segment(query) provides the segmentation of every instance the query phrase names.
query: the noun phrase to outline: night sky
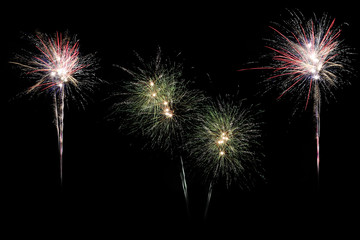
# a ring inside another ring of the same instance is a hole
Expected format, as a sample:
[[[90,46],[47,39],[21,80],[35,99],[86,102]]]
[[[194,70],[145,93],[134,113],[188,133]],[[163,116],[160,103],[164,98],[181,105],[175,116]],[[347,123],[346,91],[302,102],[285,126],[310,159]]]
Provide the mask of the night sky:
[[[169,238],[187,230],[202,229],[207,233],[218,231],[256,234],[270,233],[281,234],[288,229],[295,235],[314,230],[331,232],[344,224],[344,233],[354,228],[357,222],[348,220],[358,213],[357,193],[358,187],[358,121],[359,59],[360,43],[358,39],[360,20],[357,8],[352,5],[292,5],[261,4],[209,5],[176,3],[152,4],[100,4],[89,2],[90,6],[70,3],[37,7],[31,4],[10,7],[6,16],[1,16],[1,38],[3,49],[0,62],[1,76],[2,129],[1,192],[7,203],[3,206],[7,222],[11,227],[37,225],[30,231],[39,231],[43,228],[52,229],[52,236],[66,232],[58,230],[75,229],[79,234],[97,232],[101,234],[114,233],[116,237],[126,233],[164,234],[168,228],[173,230]],[[184,73],[192,83],[191,87],[203,90],[210,97],[229,94],[235,99],[247,99],[248,103],[261,104],[263,122],[262,135],[266,182],[258,182],[252,190],[241,190],[235,186],[228,189],[218,184],[214,188],[207,220],[203,221],[202,216],[206,202],[207,186],[202,184],[198,177],[189,176],[188,185],[191,217],[187,217],[177,162],[166,152],[143,148],[147,140],[118,131],[118,123],[107,120],[112,102],[109,97],[128,76],[113,64],[131,68],[137,61],[134,50],[146,59],[156,55],[158,47],[162,49],[163,55],[184,64]],[[325,12],[336,19],[336,24],[345,23],[341,36],[345,44],[354,49],[353,63],[354,73],[349,80],[351,84],[335,92],[336,98],[321,106],[320,166],[320,187],[317,186],[315,125],[312,108],[293,114],[294,103],[286,100],[277,101],[278,92],[261,95],[264,72],[258,71],[237,72],[270,51],[264,47],[265,39],[274,36],[269,26],[273,22],[281,22],[287,14],[286,8],[293,9],[297,7],[309,18],[315,12],[319,17]],[[44,95],[31,99],[17,96],[29,86],[29,80],[20,76],[19,70],[9,63],[18,51],[32,45],[23,38],[24,34],[34,34],[38,31],[50,34],[66,31],[79,37],[81,54],[96,53],[100,67],[95,74],[108,83],[100,85],[92,95],[84,111],[72,104],[65,110],[64,131],[64,184],[60,187],[57,137],[51,98]],[[328,228],[317,228],[323,222]]]

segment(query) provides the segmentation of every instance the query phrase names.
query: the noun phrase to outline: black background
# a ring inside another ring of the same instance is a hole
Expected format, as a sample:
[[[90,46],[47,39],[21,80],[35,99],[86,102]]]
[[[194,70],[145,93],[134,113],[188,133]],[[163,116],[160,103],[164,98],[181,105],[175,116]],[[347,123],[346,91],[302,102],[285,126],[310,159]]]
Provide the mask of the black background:
[[[264,39],[274,35],[268,27],[272,21],[281,22],[287,14],[286,8],[299,8],[306,16],[319,15],[325,12],[336,19],[336,23],[346,23],[341,36],[357,55],[360,48],[358,37],[360,22],[356,5],[339,4],[303,3],[295,6],[272,3],[201,4],[169,3],[85,3],[60,2],[52,4],[39,3],[13,4],[3,10],[1,36],[3,49],[1,53],[2,141],[2,157],[0,163],[2,198],[6,200],[2,208],[8,213],[4,217],[9,225],[15,227],[13,233],[33,231],[40,233],[48,229],[52,237],[73,230],[78,234],[95,233],[121,235],[125,233],[164,235],[169,228],[173,230],[167,237],[172,238],[181,233],[199,229],[202,234],[215,232],[244,234],[283,234],[289,230],[295,236],[304,232],[332,233],[337,230],[343,235],[356,227],[357,204],[358,176],[357,164],[358,130],[358,76],[359,62],[356,55],[353,64],[355,71],[350,85],[336,92],[336,99],[322,105],[321,120],[320,156],[321,162],[320,187],[317,186],[315,125],[311,108],[293,116],[293,102],[276,101],[277,93],[259,96],[259,84],[263,79],[262,73],[254,71],[242,72],[237,71],[266,53]],[[263,110],[263,134],[264,160],[267,182],[259,183],[250,191],[243,191],[235,187],[227,189],[219,185],[214,188],[207,220],[202,220],[206,200],[207,188],[196,178],[188,178],[190,209],[191,217],[187,216],[180,180],[178,166],[167,153],[142,148],[147,140],[125,135],[117,130],[117,124],[106,120],[112,102],[108,99],[117,84],[129,77],[112,64],[130,67],[136,62],[134,51],[148,59],[155,55],[160,46],[165,56],[178,60],[184,64],[185,73],[194,81],[194,87],[204,90],[210,97],[232,93],[238,99],[247,98],[249,103],[260,103]],[[15,97],[30,85],[9,62],[27,44],[21,36],[25,34],[33,34],[38,31],[51,34],[68,30],[80,38],[80,50],[83,54],[96,52],[101,66],[96,75],[108,83],[98,86],[84,111],[71,104],[65,111],[64,130],[64,184],[60,187],[56,129],[53,123],[52,99],[45,96],[32,99]]]

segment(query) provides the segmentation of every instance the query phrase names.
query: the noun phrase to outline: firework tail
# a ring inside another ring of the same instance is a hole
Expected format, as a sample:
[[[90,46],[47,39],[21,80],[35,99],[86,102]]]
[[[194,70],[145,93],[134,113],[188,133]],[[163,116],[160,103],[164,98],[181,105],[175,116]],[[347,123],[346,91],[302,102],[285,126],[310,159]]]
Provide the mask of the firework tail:
[[[320,152],[319,153],[320,149],[320,145],[319,143],[320,135],[320,115],[317,111],[316,115],[316,119],[317,123],[316,132],[317,150],[317,183],[319,188],[319,170],[320,158],[320,154],[319,156]]]
[[[57,93],[54,94],[54,108],[55,114],[56,124],[58,139],[59,156],[60,160],[60,182],[62,186],[63,180],[63,129],[64,123],[63,125],[64,115],[64,90],[62,85]]]
[[[209,206],[212,195],[214,180],[212,180],[209,184],[208,192],[207,196],[206,207],[205,205],[204,220],[208,219],[207,218],[207,217]],[[215,171],[215,175],[217,175],[220,170],[220,162],[218,162],[217,167]]]
[[[172,146],[171,148],[171,153],[172,157],[174,155],[174,151],[178,153],[179,155],[180,167],[179,171],[184,197],[188,219],[190,220],[191,216],[190,211],[189,204],[188,189],[187,184],[185,171],[183,159],[181,153],[183,151],[179,150],[183,148],[176,149],[179,151],[176,151]],[[181,132],[180,132],[178,136],[180,138],[176,139],[179,141],[177,145],[183,142],[183,136]]]
[[[186,178],[185,173],[184,166],[182,158],[182,156],[180,156],[180,161],[181,165],[180,176],[182,184],[182,187],[186,204],[186,206],[188,217],[190,217],[189,205],[188,194]]]
[[[320,155],[320,146],[319,142],[320,138],[320,92],[317,80],[316,82],[315,89],[315,104],[314,106],[316,122],[316,133],[317,151],[317,184],[319,188],[319,173]]]
[[[208,191],[206,204],[205,209],[204,216],[204,220],[206,220],[209,206],[212,194],[213,186],[213,181],[211,181],[209,185]]]
[[[179,153],[179,162],[180,164],[179,169],[179,173],[181,181],[182,189],[183,190],[184,198],[186,206],[187,215],[190,220],[190,216],[191,217],[189,208],[188,191],[186,178],[184,165],[181,153]],[[174,149],[171,147],[170,146],[171,152],[171,159],[174,160],[174,156],[176,156],[178,155],[174,153]]]

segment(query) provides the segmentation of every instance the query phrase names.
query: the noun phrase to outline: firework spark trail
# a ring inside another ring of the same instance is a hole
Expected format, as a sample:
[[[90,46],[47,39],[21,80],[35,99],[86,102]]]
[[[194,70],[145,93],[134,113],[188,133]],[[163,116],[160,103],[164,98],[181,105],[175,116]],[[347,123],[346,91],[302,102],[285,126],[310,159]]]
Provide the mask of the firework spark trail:
[[[320,141],[319,143],[320,139],[320,115],[318,111],[316,114],[316,120],[317,124],[316,129],[316,134],[317,150],[317,175],[318,187],[319,185],[319,179],[320,163]]]
[[[322,98],[318,97],[317,100],[317,101],[314,106],[315,110],[316,126],[316,135],[317,153],[317,179],[318,189],[319,187],[319,181],[320,161],[320,99]],[[316,94],[319,95],[320,95],[320,91],[318,85],[319,84],[316,84],[315,89]]]
[[[58,143],[60,162],[60,181],[62,185],[63,179],[63,133],[64,121],[63,123],[64,117],[64,101],[65,93],[63,87],[59,87],[59,92],[54,94],[54,107],[56,124],[58,139]],[[59,98],[59,100],[56,99]]]
[[[339,40],[341,29],[335,26],[335,19],[330,19],[325,15],[320,19],[315,18],[305,21],[303,15],[291,11],[292,17],[283,27],[277,23],[278,27],[268,26],[275,34],[275,39],[270,41],[266,47],[273,52],[271,66],[243,69],[238,71],[262,69],[273,70],[274,75],[267,78],[266,82],[269,88],[274,88],[283,89],[277,100],[286,95],[294,96],[298,100],[302,97],[305,101],[305,111],[313,98],[313,107],[316,124],[317,164],[317,176],[319,181],[320,149],[320,117],[321,97],[326,98],[333,95],[332,89],[336,89],[347,82],[340,75],[344,73],[350,73],[349,58],[350,50]]]
[[[207,199],[205,207],[204,216],[204,221],[207,218],[208,212],[209,207],[212,194],[213,186],[213,182],[212,180],[209,184],[208,192],[207,197]]]
[[[79,43],[75,38],[71,39],[68,35],[57,32],[55,37],[51,37],[44,34],[38,34],[32,38],[38,53],[31,53],[27,52],[27,54],[18,56],[18,61],[9,62],[20,67],[25,73],[25,77],[36,78],[36,83],[27,89],[26,94],[34,93],[32,94],[48,93],[53,95],[54,107],[55,123],[57,131],[60,162],[60,180],[62,186],[63,180],[63,140],[64,114],[65,100],[70,99],[82,105],[85,99],[83,96],[84,92],[91,91],[95,84],[93,71],[96,69],[93,55],[80,56],[79,47]]]
[[[180,163],[181,165],[180,176],[182,184],[183,191],[186,203],[187,211],[188,216],[190,216],[189,203],[188,195],[188,191],[186,178],[184,166],[183,160],[181,155],[180,157]]]

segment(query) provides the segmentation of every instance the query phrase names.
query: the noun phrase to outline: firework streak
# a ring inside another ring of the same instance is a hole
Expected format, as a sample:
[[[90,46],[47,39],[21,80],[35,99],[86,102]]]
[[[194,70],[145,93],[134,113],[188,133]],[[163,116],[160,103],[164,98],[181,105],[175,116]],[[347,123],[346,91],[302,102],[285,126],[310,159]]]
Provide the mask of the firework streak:
[[[27,77],[31,77],[36,79],[36,83],[27,90],[26,93],[48,93],[53,95],[54,103],[55,121],[57,130],[59,150],[60,160],[60,180],[62,185],[63,177],[63,140],[64,112],[65,101],[68,97],[82,104],[83,97],[81,92],[86,89],[90,90],[93,85],[93,74],[92,74],[94,62],[92,55],[81,57],[79,51],[79,42],[74,38],[72,39],[66,35],[64,38],[62,33],[56,33],[56,37],[51,37],[44,34],[39,34],[32,38],[37,50],[37,54],[22,55],[18,56],[19,61],[10,62],[21,67],[24,71]],[[88,79],[83,79],[84,76]]]

